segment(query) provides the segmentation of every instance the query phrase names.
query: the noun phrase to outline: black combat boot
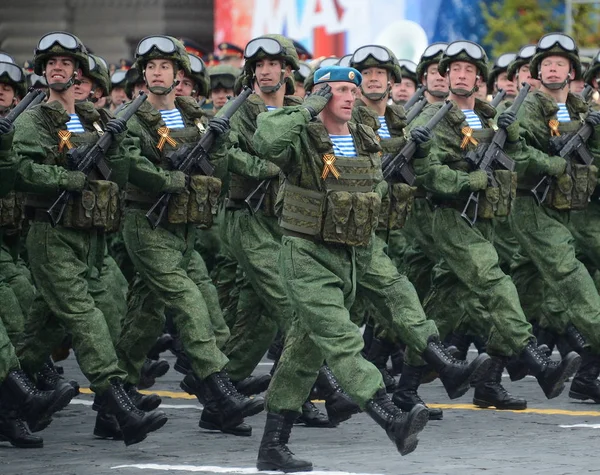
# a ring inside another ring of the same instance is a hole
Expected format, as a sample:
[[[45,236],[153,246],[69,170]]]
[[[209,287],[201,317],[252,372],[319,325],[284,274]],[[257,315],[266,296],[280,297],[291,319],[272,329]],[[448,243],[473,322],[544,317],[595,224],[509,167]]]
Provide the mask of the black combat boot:
[[[535,339],[532,338],[523,350],[521,354],[522,359],[529,369],[531,374],[536,377],[540,386],[548,399],[555,398],[561,394],[565,386],[564,382],[576,372],[581,362],[581,358],[577,353],[573,352],[569,353],[559,362],[552,360],[536,346]]]
[[[264,374],[259,376],[250,376],[242,380],[238,381],[233,381],[233,383],[239,393],[246,396],[251,396],[259,394],[266,391],[268,387],[271,380],[271,374]]]
[[[395,345],[389,341],[377,338],[373,338],[369,350],[368,355],[366,359],[375,365],[381,373],[387,392],[393,392],[396,386],[396,382],[387,369],[387,363]]]
[[[407,455],[415,450],[418,444],[417,434],[423,430],[427,423],[429,418],[428,410],[423,406],[417,405],[408,413],[402,412],[392,401],[383,389],[379,389],[371,400],[367,401],[365,408],[365,412],[371,416],[379,426],[383,428],[392,442],[394,442],[401,455]]]
[[[141,389],[147,389],[153,386],[156,382],[156,378],[164,376],[168,371],[170,367],[169,363],[165,359],[153,360],[146,358],[141,370],[138,386]]]
[[[437,371],[442,382],[450,399],[455,399],[462,396],[468,391],[471,381],[476,381],[481,379],[481,375],[485,374],[489,368],[491,363],[489,356],[485,353],[477,356],[474,360],[470,362],[458,360],[449,354],[449,351],[435,338],[431,338],[422,356],[425,361]]]
[[[264,471],[277,470],[286,473],[293,472],[312,471],[313,466],[311,462],[294,458],[294,454],[289,449],[287,445],[294,422],[300,414],[292,411],[282,411],[282,414],[268,413],[263,437],[261,441],[257,462],[257,467],[259,471]]]
[[[474,406],[485,408],[493,406],[497,409],[518,410],[523,410],[527,408],[527,401],[522,398],[517,398],[508,393],[501,383],[503,370],[508,359],[494,356],[490,358],[492,362],[490,368],[483,378],[475,387],[473,402]]]
[[[137,408],[146,412],[148,412],[157,409],[160,405],[162,401],[159,395],[153,394],[145,395],[137,391],[136,387],[133,384],[127,383],[124,386],[127,393],[130,398]]]
[[[109,412],[105,402],[106,396],[102,397],[95,393],[92,409],[97,412],[97,414],[93,433],[96,437],[104,439],[123,440],[123,435],[115,415]]]
[[[328,416],[324,414],[314,405],[310,399],[306,399],[308,400],[302,405],[302,413],[298,417],[295,423],[299,424],[303,424],[308,427],[333,427],[329,420]]]
[[[113,379],[109,388],[103,396],[106,398],[106,407],[109,412],[115,415],[123,434],[123,440],[127,446],[143,441],[149,433],[160,429],[168,420],[167,416],[161,411],[144,412],[137,408],[130,398],[125,389],[121,380],[117,379]]]
[[[5,401],[11,401],[20,409],[22,413],[27,415],[27,422],[32,431],[41,430],[47,426],[51,420],[52,414],[66,407],[75,395],[75,390],[71,385],[65,384],[52,391],[42,391],[38,389],[29,378],[21,369],[10,371],[0,388],[0,394]]]
[[[325,365],[320,368],[315,385],[318,387],[318,390],[325,400],[325,406],[331,425],[335,426],[351,418],[352,415],[361,412],[360,408],[340,386],[337,380],[328,366]]]
[[[421,377],[427,366],[415,367],[404,363],[403,370],[398,385],[393,395],[392,402],[404,412],[410,412],[416,405],[421,405],[428,409],[429,416],[429,420],[443,420],[443,411],[440,409],[429,408],[420,397],[417,391],[420,385]]]
[[[445,341],[446,346],[447,348],[454,347],[451,353],[456,359],[462,360],[466,360],[469,348],[471,343],[471,339],[466,335],[453,332]]]
[[[223,370],[207,377],[203,382],[209,392],[210,391],[211,398],[217,401],[218,409],[221,414],[224,428],[229,428],[237,426],[242,422],[245,417],[249,417],[260,413],[264,408],[264,398],[258,397],[251,399],[240,394],[235,388],[226,372]]]
[[[391,355],[392,368],[391,375],[394,376],[401,374],[403,368],[404,362],[404,355],[406,346],[402,344],[397,344],[394,349]]]
[[[80,391],[80,386],[78,382],[74,380],[67,381],[56,369],[51,359],[48,359],[37,374],[37,382],[36,386],[41,390],[46,391],[59,389],[62,385],[67,384],[71,385],[75,391],[75,396],[79,395]]]
[[[206,388],[204,384],[193,372],[188,372],[180,384],[180,388],[187,393],[191,395],[195,396],[202,405],[207,405],[207,395]]]
[[[21,419],[16,409],[8,409],[3,406],[0,410],[0,441],[4,441],[8,442],[15,447],[22,448],[43,448],[43,438],[33,435],[25,421]]]
[[[581,364],[570,386],[569,397],[579,400],[592,400],[596,403],[600,403],[600,382],[598,378],[600,374],[600,355],[592,353],[591,351],[586,349],[582,354]]]
[[[160,354],[172,348],[174,341],[173,337],[169,333],[165,333],[158,337],[155,343],[152,347],[147,354],[147,357],[152,360],[159,360]]]
[[[523,379],[530,374],[529,367],[525,363],[520,356],[512,356],[508,361],[505,366],[510,377],[511,381],[518,381]],[[550,358],[552,354],[552,350],[545,344],[538,344],[538,349],[544,354]]]
[[[218,431],[237,436],[252,436],[252,427],[244,422],[243,421],[237,425],[232,427],[224,426],[221,414],[219,411],[218,403],[216,401],[212,400],[207,402],[203,409],[199,422],[199,427],[206,430]]]
[[[537,330],[535,334],[538,345],[545,345],[552,351],[556,345],[559,338],[558,334],[551,330],[537,325]]]

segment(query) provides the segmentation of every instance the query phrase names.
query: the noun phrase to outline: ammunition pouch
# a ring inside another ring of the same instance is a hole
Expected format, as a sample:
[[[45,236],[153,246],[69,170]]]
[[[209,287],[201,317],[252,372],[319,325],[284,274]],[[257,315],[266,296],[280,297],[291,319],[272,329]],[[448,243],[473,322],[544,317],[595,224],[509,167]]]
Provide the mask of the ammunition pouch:
[[[202,228],[206,229],[211,227],[218,208],[218,201],[221,190],[221,180],[217,178],[201,175],[195,175],[190,177],[190,187],[183,192],[171,196],[168,207],[167,219],[170,224],[195,224]]]
[[[118,185],[114,182],[103,180],[89,180],[89,188],[74,196],[67,205],[61,225],[65,227],[76,229],[100,229],[106,232],[114,232],[119,230],[121,222],[122,213],[121,196]]]
[[[577,210],[584,209],[590,201],[596,187],[598,175],[598,168],[593,165],[589,166],[581,164],[570,164],[570,172],[562,175],[553,180],[549,192],[546,202],[550,208],[561,210]]]
[[[7,195],[0,199],[0,227],[4,228],[21,229],[25,215],[25,195],[17,192],[11,191]]]
[[[382,200],[380,218],[379,216],[378,230],[397,230],[403,227],[414,202],[414,199],[417,188],[404,183],[396,183],[394,184],[388,184],[388,194]]]
[[[512,204],[516,196],[517,184],[517,173],[506,170],[497,170],[492,173],[498,184],[498,187],[489,187],[479,194],[478,217],[484,219],[491,219],[495,217],[505,217],[509,215],[511,210]]]

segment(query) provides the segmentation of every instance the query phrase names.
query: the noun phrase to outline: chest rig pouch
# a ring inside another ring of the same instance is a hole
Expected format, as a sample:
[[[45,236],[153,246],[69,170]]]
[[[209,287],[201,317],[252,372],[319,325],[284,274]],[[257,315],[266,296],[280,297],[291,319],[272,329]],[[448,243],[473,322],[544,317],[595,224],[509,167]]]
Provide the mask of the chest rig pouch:
[[[381,207],[381,197],[372,190],[380,167],[378,154],[379,148],[372,130],[352,124],[351,130],[359,156],[350,158],[336,156],[332,163],[339,175],[337,180],[332,172],[328,173],[323,182],[325,191],[311,190],[285,182],[282,189],[283,203],[280,219],[280,224],[283,229],[310,236],[323,242],[356,246],[365,246],[369,244],[373,232],[376,228]],[[319,151],[313,158],[316,167],[321,168],[324,163],[320,152],[325,151],[331,160],[333,147],[325,129],[321,124],[309,124],[309,130],[312,134],[314,144]]]
[[[4,228],[21,229],[25,215],[25,194],[13,191],[10,191],[7,195],[0,199],[0,227]]]
[[[505,217],[509,215],[516,195],[517,185],[517,173],[502,169],[497,169],[492,172],[498,186],[488,186],[486,189],[479,193],[478,218],[485,219],[491,219],[495,217]],[[476,152],[483,154],[494,137],[495,130],[491,128],[473,130],[473,137],[478,143]]]
[[[566,173],[558,177],[552,181],[548,194],[548,198],[545,202],[549,207],[559,210],[579,210],[583,209],[587,206],[596,187],[598,175],[598,169],[595,165],[588,166],[584,164],[568,162]],[[550,141],[551,152],[557,154],[561,147],[581,126],[581,122],[575,121],[560,123],[558,128],[560,136],[552,137]]]

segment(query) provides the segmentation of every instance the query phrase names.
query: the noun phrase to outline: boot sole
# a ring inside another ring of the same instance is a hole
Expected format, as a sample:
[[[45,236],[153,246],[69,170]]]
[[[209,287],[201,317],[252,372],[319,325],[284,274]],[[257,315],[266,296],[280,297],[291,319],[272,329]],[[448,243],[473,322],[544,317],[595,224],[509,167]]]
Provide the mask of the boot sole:
[[[590,400],[591,400],[595,403],[600,403],[600,398],[595,398],[585,394],[571,390],[570,390],[568,395],[571,398],[583,401]]]
[[[276,464],[265,462],[257,462],[257,469],[260,471],[280,471],[284,473],[290,473],[312,471],[313,467],[312,463],[302,466],[292,468],[288,468],[282,467]]]
[[[217,431],[235,436],[248,437],[252,435],[252,430],[236,430],[236,427],[228,428],[224,428],[216,424],[200,420],[199,423],[199,427],[206,430]]]
[[[126,431],[123,429],[123,439],[126,446],[129,446],[140,442],[146,439],[148,434],[157,430],[161,428],[165,425],[168,420],[167,415],[160,415],[155,417],[147,423],[141,427],[137,427],[135,433],[132,437],[127,437]]]
[[[565,387],[565,381],[567,380],[575,374],[579,367],[581,362],[581,357],[577,355],[571,359],[563,370],[561,378],[554,382],[554,383],[548,392],[544,389],[543,389],[547,399],[552,399],[557,397],[564,391]]]
[[[115,440],[121,440],[123,439],[123,435],[122,433],[116,434],[94,428],[93,435],[98,438],[108,440],[106,439]]]
[[[162,402],[162,400],[159,396],[155,399],[149,400],[147,399],[145,403],[140,405],[141,406],[135,406],[139,409],[145,412],[149,412],[158,408]]]
[[[424,429],[428,422],[429,418],[429,411],[423,406],[418,407],[416,406],[408,415],[407,421],[403,424],[403,430],[401,431],[400,438],[396,437],[394,441],[399,452],[402,456],[407,455],[415,450],[418,444],[417,435]]]
[[[527,409],[527,402],[523,405],[509,405],[497,404],[493,402],[483,400],[474,398],[473,401],[473,405],[482,408],[486,409],[487,408],[494,407],[498,410],[523,410]]]
[[[246,386],[236,386],[236,388],[239,393],[248,397],[259,394],[267,390],[271,380],[271,375],[265,375],[263,376],[259,376],[257,380],[253,383]],[[265,377],[268,376],[268,378]]]
[[[303,418],[304,417],[300,417],[293,423],[298,425],[302,424],[307,427],[312,428],[330,428],[335,426],[332,423],[329,419],[325,420],[321,420],[315,419],[315,420]]]

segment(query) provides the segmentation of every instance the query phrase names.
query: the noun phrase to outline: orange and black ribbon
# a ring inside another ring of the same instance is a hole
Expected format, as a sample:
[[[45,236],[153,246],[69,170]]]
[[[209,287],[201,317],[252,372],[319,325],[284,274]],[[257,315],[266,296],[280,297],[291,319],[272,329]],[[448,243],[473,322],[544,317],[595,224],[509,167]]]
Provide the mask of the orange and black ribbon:
[[[169,143],[171,146],[176,147],[177,143],[173,138],[169,136],[170,132],[169,128],[165,126],[158,129],[158,133],[160,137],[157,147],[161,152],[163,148],[165,144],[165,143]]]
[[[550,120],[549,122],[549,126],[551,130],[551,136],[559,136],[561,135],[559,131],[559,121],[557,120]]]
[[[58,130],[58,135],[60,139],[59,148],[59,152],[62,152],[64,147],[66,146],[69,150],[73,148],[74,147],[72,143],[70,141],[72,134],[70,131],[64,130]]]
[[[322,179],[326,179],[330,171],[336,179],[339,179],[340,175],[334,164],[336,160],[335,154],[325,154],[322,158],[324,165],[323,171],[321,177]]]
[[[470,127],[466,126],[461,130],[464,136],[462,141],[461,144],[461,149],[465,149],[468,145],[470,143],[471,143],[476,146],[478,145],[478,141],[473,137],[473,129]]]

